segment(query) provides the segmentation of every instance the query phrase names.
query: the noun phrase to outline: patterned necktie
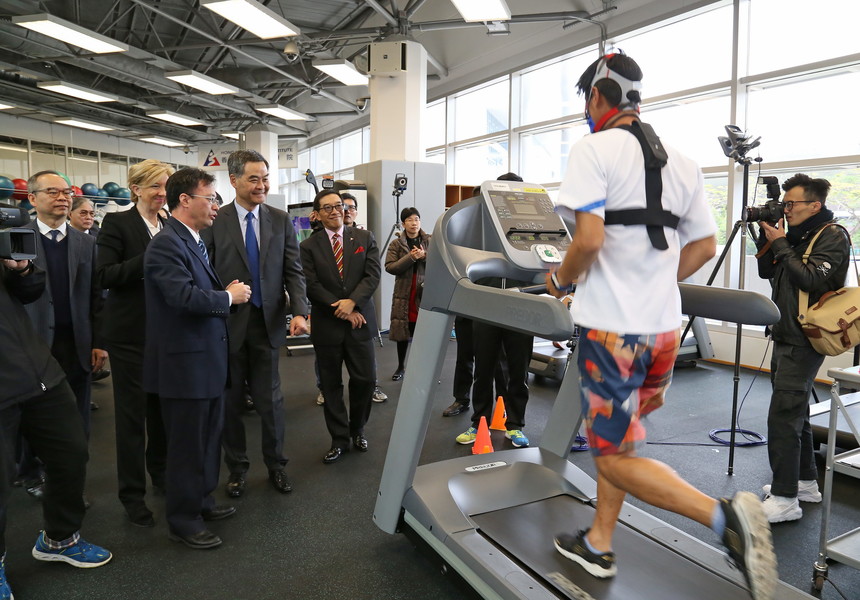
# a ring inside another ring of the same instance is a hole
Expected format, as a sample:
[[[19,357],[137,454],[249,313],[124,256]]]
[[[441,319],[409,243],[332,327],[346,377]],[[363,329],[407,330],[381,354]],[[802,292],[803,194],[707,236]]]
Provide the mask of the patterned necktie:
[[[206,247],[202,239],[198,239],[198,246],[205,260],[208,262],[208,253],[206,249]]]
[[[245,216],[246,224],[246,232],[245,237],[246,251],[252,280],[251,283],[251,303],[258,308],[262,306],[262,300],[260,276],[259,261],[259,249],[257,243],[257,239],[253,225],[255,216],[250,212]]]
[[[343,249],[338,234],[334,234],[332,237],[332,247],[335,259],[338,269],[341,278],[343,278]]]

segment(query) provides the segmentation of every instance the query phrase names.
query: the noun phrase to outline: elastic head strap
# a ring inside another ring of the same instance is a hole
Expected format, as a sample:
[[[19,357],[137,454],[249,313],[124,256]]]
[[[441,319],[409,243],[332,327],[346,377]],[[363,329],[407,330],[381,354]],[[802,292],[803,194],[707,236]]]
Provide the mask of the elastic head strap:
[[[619,86],[621,90],[621,100],[617,108],[620,110],[637,109],[639,102],[631,99],[630,92],[641,92],[642,86],[641,81],[633,81],[612,70],[608,65],[608,61],[614,57],[617,53],[610,53],[601,58],[597,66],[589,91],[593,88],[599,80],[605,79],[609,79],[616,82]]]

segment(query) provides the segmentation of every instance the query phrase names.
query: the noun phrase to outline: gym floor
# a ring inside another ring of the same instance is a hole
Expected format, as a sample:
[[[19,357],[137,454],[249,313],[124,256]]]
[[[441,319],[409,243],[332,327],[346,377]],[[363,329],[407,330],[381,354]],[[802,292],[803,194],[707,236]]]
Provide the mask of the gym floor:
[[[312,350],[301,350],[281,359],[281,373],[287,408],[286,447],[294,492],[282,496],[269,487],[259,451],[259,425],[254,412],[245,417],[252,465],[246,495],[235,501],[237,516],[211,525],[225,543],[215,550],[195,551],[167,540],[163,496],[147,498],[158,519],[154,529],[140,529],[128,523],[116,495],[112,389],[110,378],[94,384],[94,399],[101,407],[94,412],[87,489],[91,506],[82,533],[86,539],[109,548],[116,556],[106,567],[88,570],[38,562],[29,555],[41,523],[40,504],[18,488],[11,494],[7,534],[7,577],[18,600],[38,599],[141,600],[173,598],[218,600],[295,598],[343,600],[347,599],[414,600],[468,597],[457,581],[445,576],[402,535],[390,536],[375,528],[371,516],[401,384],[389,380],[396,364],[395,343],[377,349],[380,383],[390,400],[374,405],[366,433],[370,446],[368,453],[351,452],[332,466],[321,461],[330,444],[314,386]],[[713,443],[708,434],[712,429],[729,428],[733,384],[731,367],[701,362],[697,367],[678,369],[666,405],[648,418],[649,444],[642,453],[668,463],[690,482],[712,496],[730,496],[737,490],[759,491],[769,480],[766,446],[737,448],[734,476],[727,476],[728,447]],[[775,525],[773,529],[781,579],[807,592],[819,541],[821,505],[803,504],[804,516],[800,521]],[[450,403],[455,343],[450,342],[421,459],[422,464],[468,454],[472,447],[456,445],[453,438],[469,426],[469,414],[443,419],[440,411]],[[744,400],[739,426],[765,435],[769,387],[768,376],[742,371],[739,396]],[[836,474],[831,537],[860,525],[860,480]],[[538,443],[559,385],[553,381],[532,379],[525,431],[533,445]],[[632,502],[707,543],[720,546],[716,536],[705,527],[634,501]],[[832,563],[829,577],[847,598],[858,598],[860,571]],[[571,453],[570,460],[592,475],[595,469],[588,453]],[[495,449],[511,447],[501,431],[492,432]],[[821,599],[841,598],[832,585],[826,582]],[[229,503],[222,490],[227,474],[223,470],[216,501]],[[662,598],[657,590],[643,590],[642,598]],[[828,388],[819,386],[818,398],[828,398]]]

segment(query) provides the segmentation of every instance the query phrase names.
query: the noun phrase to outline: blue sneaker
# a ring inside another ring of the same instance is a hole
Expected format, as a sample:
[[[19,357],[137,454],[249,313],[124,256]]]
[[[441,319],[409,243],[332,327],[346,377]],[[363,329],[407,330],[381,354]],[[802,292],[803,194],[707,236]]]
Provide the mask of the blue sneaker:
[[[33,558],[43,561],[62,561],[79,568],[91,568],[103,565],[112,560],[112,555],[108,550],[89,543],[81,538],[73,545],[66,548],[58,549],[51,549],[45,540],[45,534],[43,530],[40,534],[32,551]]]
[[[5,577],[5,560],[0,559],[0,600],[14,600],[14,597]]]
[[[505,436],[507,438],[511,441],[513,446],[518,448],[521,447],[525,447],[529,446],[529,441],[528,439],[521,430],[507,430]]]

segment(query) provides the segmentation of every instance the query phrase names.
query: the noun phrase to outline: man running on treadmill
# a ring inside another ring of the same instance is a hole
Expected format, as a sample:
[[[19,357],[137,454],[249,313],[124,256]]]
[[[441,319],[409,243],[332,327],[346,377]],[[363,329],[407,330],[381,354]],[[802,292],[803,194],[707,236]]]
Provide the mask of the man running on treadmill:
[[[575,534],[558,534],[554,541],[559,552],[598,578],[613,577],[617,571],[612,537],[626,493],[654,506],[686,516],[716,531],[745,577],[753,599],[772,599],[778,576],[769,525],[756,495],[741,491],[731,499],[713,499],[691,486],[664,463],[636,455],[636,446],[645,442],[645,429],[639,419],[663,404],[678,350],[681,315],[678,282],[693,274],[716,253],[715,224],[705,200],[702,173],[694,162],[660,142],[650,127],[638,120],[642,72],[634,60],[620,52],[601,57],[584,72],[576,86],[586,100],[586,115],[593,135],[586,136],[571,149],[567,171],[558,196],[558,209],[575,213],[576,230],[562,265],[545,278],[549,292],[561,298],[579,278],[572,306],[573,319],[581,326],[578,361],[583,412],[589,444],[598,471],[596,515],[592,526]]]

